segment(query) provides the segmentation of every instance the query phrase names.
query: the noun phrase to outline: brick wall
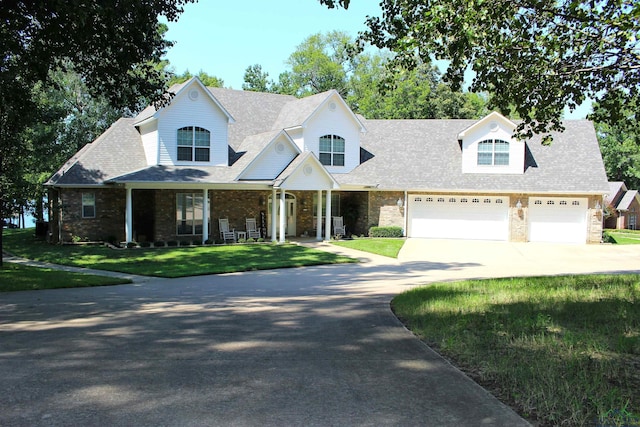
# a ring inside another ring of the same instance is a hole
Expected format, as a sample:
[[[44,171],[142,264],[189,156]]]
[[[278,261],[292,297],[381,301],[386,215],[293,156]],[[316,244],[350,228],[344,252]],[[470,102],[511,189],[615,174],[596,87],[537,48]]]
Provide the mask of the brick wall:
[[[82,240],[95,241],[119,241],[124,240],[124,221],[125,201],[126,193],[124,189],[108,188],[101,188],[97,189],[61,189],[60,194],[62,218],[62,240],[68,242],[77,238]],[[82,218],[82,193],[93,193],[95,197],[95,218]]]
[[[125,237],[125,208],[126,190],[119,188],[86,189],[58,189],[62,215],[62,241],[69,241],[77,237],[83,240],[108,240],[123,241]],[[399,191],[391,192],[376,191],[340,192],[341,215],[345,218],[348,234],[366,235],[370,226],[398,226],[404,229],[405,207],[399,208],[396,203],[399,198],[404,200],[404,193]],[[245,230],[245,218],[255,218],[260,226],[261,211],[268,218],[268,202],[271,191],[210,190],[210,238],[218,240],[220,236],[218,218],[228,218],[231,226],[237,230]],[[144,205],[143,216],[153,216],[143,238],[149,240],[168,240],[195,239],[203,236],[176,236],[176,193],[185,191],[171,190],[133,190],[135,232],[138,234],[143,227],[139,225],[145,219],[135,215],[143,208],[136,208],[136,201]],[[511,194],[509,200],[510,241],[523,242],[528,241],[528,202],[531,195]],[[311,237],[315,236],[313,225],[313,201],[316,191],[291,191],[297,202],[297,215],[296,232],[298,236],[306,234]],[[601,241],[603,226],[602,209],[595,209],[596,202],[603,203],[600,197],[590,196],[588,202],[587,243],[597,243]],[[82,192],[93,192],[96,198],[96,218],[82,218]],[[51,233],[54,242],[57,237],[57,219],[54,205],[52,210]],[[52,191],[51,204],[55,205],[56,191]],[[519,210],[516,205],[519,200],[523,207]],[[270,224],[266,224],[267,231],[270,232]],[[154,204],[151,209],[147,204]]]

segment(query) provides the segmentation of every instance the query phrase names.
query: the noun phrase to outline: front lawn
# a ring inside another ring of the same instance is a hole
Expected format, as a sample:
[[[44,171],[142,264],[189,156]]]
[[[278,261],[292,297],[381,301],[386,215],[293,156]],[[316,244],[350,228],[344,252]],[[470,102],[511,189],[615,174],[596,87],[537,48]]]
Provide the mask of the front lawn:
[[[336,245],[389,257],[393,258],[397,258],[398,254],[405,242],[405,239],[391,238],[356,238],[352,240],[337,240],[330,242]]]
[[[604,235],[604,241],[610,243],[627,245],[628,244],[640,244],[640,230],[625,230],[627,229],[616,230],[610,229],[612,230],[605,230]]]
[[[104,286],[132,283],[130,280],[117,278],[69,272],[51,269],[38,268],[9,263],[4,263],[3,268],[0,268],[0,292],[66,288],[81,287]]]
[[[417,335],[526,418],[542,425],[640,425],[640,285],[640,275],[545,277],[471,281],[430,285],[405,292],[393,299],[392,306],[397,316]]]
[[[102,246],[80,245],[51,245],[34,238],[33,228],[19,230],[5,230],[4,247],[7,251],[24,258],[61,264],[141,275],[172,278],[188,276],[315,265],[358,262],[354,259],[296,245],[246,244],[211,246],[183,247],[114,250]]]

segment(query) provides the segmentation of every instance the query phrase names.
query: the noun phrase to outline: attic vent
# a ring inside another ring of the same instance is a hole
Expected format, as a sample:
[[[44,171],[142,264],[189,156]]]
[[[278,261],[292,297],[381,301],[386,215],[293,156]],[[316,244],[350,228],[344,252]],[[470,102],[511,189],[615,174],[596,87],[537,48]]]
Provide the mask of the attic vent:
[[[282,154],[284,152],[285,148],[284,144],[280,143],[278,143],[275,148],[277,153],[280,154]]]
[[[313,172],[313,168],[309,165],[305,165],[305,167],[303,169],[304,174],[308,176],[312,174]]]
[[[193,89],[189,91],[188,96],[192,101],[196,101],[198,99],[199,95],[199,94],[198,90],[194,89]]]
[[[331,111],[335,111],[337,107],[336,103],[334,102],[330,102],[329,105],[329,110]]]
[[[491,122],[490,125],[490,129],[492,132],[496,132],[499,128],[499,126],[497,122]]]

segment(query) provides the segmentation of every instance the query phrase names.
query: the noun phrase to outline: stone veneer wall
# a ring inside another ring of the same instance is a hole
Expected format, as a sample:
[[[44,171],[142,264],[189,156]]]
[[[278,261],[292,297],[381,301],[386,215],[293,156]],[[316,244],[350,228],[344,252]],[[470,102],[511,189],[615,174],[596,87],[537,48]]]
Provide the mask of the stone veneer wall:
[[[601,196],[590,196],[588,203],[588,224],[587,243],[602,243],[603,223],[603,213],[604,201]],[[594,208],[598,204],[602,207],[599,209]]]
[[[368,212],[369,223],[367,229],[373,226],[396,226],[401,227],[406,235],[404,216],[406,210],[406,206],[399,208],[396,201],[401,198],[404,202],[404,193],[399,191],[386,192],[380,191],[373,191],[369,193],[369,203]]]

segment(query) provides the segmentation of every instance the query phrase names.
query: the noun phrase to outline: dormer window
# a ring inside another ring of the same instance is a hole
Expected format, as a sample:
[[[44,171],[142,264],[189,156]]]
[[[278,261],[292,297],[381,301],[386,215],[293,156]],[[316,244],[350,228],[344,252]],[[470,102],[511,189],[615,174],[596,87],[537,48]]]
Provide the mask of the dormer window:
[[[509,166],[509,142],[497,139],[495,140],[485,140],[478,143],[477,161],[477,165],[481,166],[485,165],[494,166]]]
[[[345,139],[339,136],[333,135],[326,135],[319,138],[319,159],[322,164],[328,166],[344,166],[345,160]]]
[[[177,161],[185,161],[208,162],[210,161],[210,131],[200,127],[189,126],[178,129],[177,134]]]

